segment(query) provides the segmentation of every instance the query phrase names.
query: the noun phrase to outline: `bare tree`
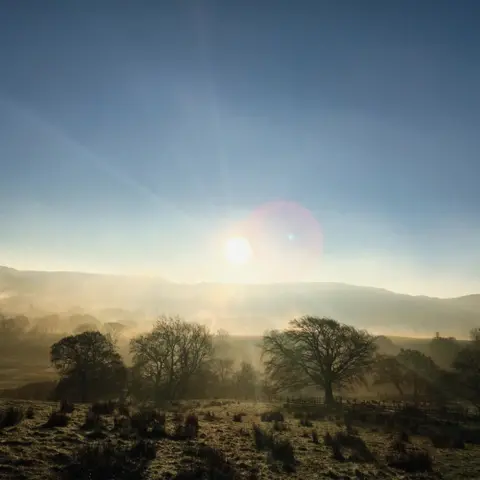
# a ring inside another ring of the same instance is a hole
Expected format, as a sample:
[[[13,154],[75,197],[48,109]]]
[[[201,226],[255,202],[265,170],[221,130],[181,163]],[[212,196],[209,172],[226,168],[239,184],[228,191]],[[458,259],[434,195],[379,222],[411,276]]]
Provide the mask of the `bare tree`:
[[[127,329],[127,326],[121,323],[117,322],[106,322],[104,325],[104,329],[105,333],[111,340],[114,344],[118,344],[118,342],[121,338]]]
[[[372,369],[373,377],[373,385],[384,385],[389,384],[393,385],[401,396],[403,396],[405,388],[407,384],[406,373],[406,369],[399,361],[396,356],[384,355],[379,355]]]
[[[289,328],[282,332],[273,331],[263,337],[263,355],[266,372],[278,390],[301,388],[312,386],[321,387],[325,393],[325,402],[329,404],[334,403],[333,389],[349,386],[356,382],[363,380],[368,368],[373,364],[376,350],[375,337],[366,332],[338,322],[332,319],[307,316],[291,321]]]
[[[413,394],[414,403],[417,403],[420,394],[430,394],[435,385],[439,372],[439,368],[431,358],[417,350],[409,349],[402,349],[396,358],[399,363],[402,367],[404,371],[404,382],[410,387]]]
[[[213,352],[212,336],[206,327],[195,323],[188,323],[178,317],[161,317],[156,323],[152,331],[131,340],[130,349],[133,356],[133,367],[138,380],[139,376],[148,387],[157,403],[163,400],[171,400],[177,398],[184,392],[189,381],[205,364],[210,359]]]

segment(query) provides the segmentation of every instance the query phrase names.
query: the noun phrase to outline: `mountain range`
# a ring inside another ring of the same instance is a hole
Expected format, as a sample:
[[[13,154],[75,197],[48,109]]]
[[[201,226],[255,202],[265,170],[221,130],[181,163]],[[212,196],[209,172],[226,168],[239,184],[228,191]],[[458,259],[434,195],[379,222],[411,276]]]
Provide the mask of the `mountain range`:
[[[0,267],[0,311],[33,315],[81,310],[102,316],[102,312],[134,312],[138,321],[151,323],[152,318],[161,314],[173,315],[177,314],[191,320],[205,322],[215,329],[221,328],[241,335],[258,335],[271,328],[282,328],[292,318],[307,314],[330,317],[380,334],[414,336],[432,336],[437,333],[465,338],[472,327],[480,326],[480,294],[446,299],[400,294],[383,289],[335,283],[318,283],[230,284],[210,283],[182,284],[155,277],[141,277],[70,272],[22,271],[7,267]]]

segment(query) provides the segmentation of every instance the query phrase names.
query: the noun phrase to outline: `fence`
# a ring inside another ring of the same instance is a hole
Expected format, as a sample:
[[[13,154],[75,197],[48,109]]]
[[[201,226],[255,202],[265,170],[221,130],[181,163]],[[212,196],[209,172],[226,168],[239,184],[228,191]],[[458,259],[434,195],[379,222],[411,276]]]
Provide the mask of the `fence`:
[[[334,399],[347,410],[356,411],[371,411],[388,413],[392,413],[410,410],[413,414],[414,408],[417,413],[452,421],[480,421],[480,413],[478,409],[458,404],[438,406],[426,401],[415,404],[413,402],[401,401],[363,401],[338,398]],[[285,397],[277,399],[289,407],[326,407],[323,397]]]

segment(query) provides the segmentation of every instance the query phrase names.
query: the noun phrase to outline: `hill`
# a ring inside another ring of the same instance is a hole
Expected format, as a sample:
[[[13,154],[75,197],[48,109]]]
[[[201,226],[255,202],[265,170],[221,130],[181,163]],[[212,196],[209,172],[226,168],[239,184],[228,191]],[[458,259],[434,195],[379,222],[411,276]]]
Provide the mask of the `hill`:
[[[257,335],[270,328],[281,328],[293,317],[306,314],[326,316],[386,335],[419,336],[431,337],[437,330],[443,335],[466,337],[470,329],[480,324],[480,294],[450,299],[444,299],[400,294],[382,289],[334,283],[256,284],[216,284],[210,283],[188,284],[173,283],[161,278],[107,275],[69,272],[42,272],[22,271],[0,266],[0,309],[10,312],[30,314],[71,311],[79,309],[100,315],[104,312],[109,312],[110,317],[121,311],[137,312],[137,319],[150,323],[152,318],[159,314],[178,314],[190,319],[208,323],[214,329],[223,328],[235,334],[248,335]]]

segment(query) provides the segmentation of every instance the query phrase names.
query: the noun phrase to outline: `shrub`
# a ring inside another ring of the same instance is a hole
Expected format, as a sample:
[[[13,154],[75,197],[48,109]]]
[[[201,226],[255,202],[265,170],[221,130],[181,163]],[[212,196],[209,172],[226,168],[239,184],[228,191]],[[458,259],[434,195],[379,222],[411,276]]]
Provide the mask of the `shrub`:
[[[234,422],[242,422],[243,418],[245,415],[244,413],[236,413],[238,414],[234,414],[233,417],[232,416]]]
[[[273,443],[273,438],[271,434],[265,431],[258,425],[254,425],[253,427],[254,439],[257,450],[263,450],[267,449],[271,447]]]
[[[204,415],[204,419],[207,421],[215,421],[217,419],[216,415],[212,412],[211,411],[207,411]]]
[[[152,460],[156,458],[156,451],[155,444],[151,441],[145,440],[140,438],[133,446],[130,452],[132,456],[137,457],[144,458],[148,460]]]
[[[189,414],[185,419],[185,426],[190,426],[196,429],[197,431],[199,428],[199,423],[198,416],[194,414]]]
[[[345,460],[345,458],[342,452],[341,447],[339,444],[335,443],[331,445],[332,453],[332,458],[340,462],[344,462]]]
[[[69,419],[68,415],[64,413],[57,411],[53,411],[50,415],[46,422],[43,426],[43,428],[49,428],[64,427],[68,425]]]
[[[0,429],[11,427],[18,425],[22,421],[24,417],[24,413],[23,409],[11,406],[4,410],[0,412]]]
[[[130,409],[128,405],[122,403],[117,405],[117,410],[120,416],[130,417]]]
[[[444,433],[445,434],[439,433],[434,433],[429,435],[430,440],[435,448],[441,448],[445,449],[449,448],[456,449],[465,449],[465,443],[461,437],[457,435],[451,435]]]
[[[388,455],[386,459],[389,466],[409,473],[424,472],[431,472],[433,463],[432,459],[428,451],[422,450],[413,450],[409,451],[406,451],[402,453],[395,453]]]
[[[101,480],[117,478],[125,478],[131,480],[140,480],[145,478],[145,473],[148,461],[152,459],[152,452],[151,448],[137,442],[132,448],[118,445],[111,442],[105,442],[106,443],[91,444],[84,447],[75,454],[72,463],[64,469],[63,474],[64,480]]]
[[[313,427],[313,423],[309,420],[308,416],[305,415],[305,416],[301,418],[299,423],[300,423],[301,426],[308,427],[310,428]]]
[[[262,422],[271,422],[278,421],[283,422],[284,420],[284,415],[279,411],[271,411],[267,412],[263,412],[260,417]]]
[[[220,450],[207,445],[203,445],[195,449],[189,449],[184,452],[187,455],[192,455],[202,460],[202,465],[198,465],[189,470],[180,471],[173,479],[177,480],[216,479],[229,480],[234,480],[239,478],[239,477],[232,463],[226,458],[224,453]]]
[[[98,402],[94,403],[91,407],[91,411],[96,414],[99,415],[112,415],[114,412],[116,408],[116,403],[112,401],[109,401],[105,402]]]
[[[374,457],[372,453],[364,441],[361,437],[343,432],[339,431],[335,436],[333,440],[335,444],[348,448],[352,450],[352,454],[350,460],[358,462],[370,462],[374,461]]]
[[[276,421],[275,421],[273,425],[273,429],[276,431],[280,432],[285,431],[289,428],[287,426],[284,422]]]
[[[103,424],[102,420],[99,414],[94,412],[90,409],[91,410],[88,410],[86,414],[84,423],[81,428],[85,430],[97,430],[102,428]]]
[[[166,437],[166,432],[165,428],[166,422],[166,417],[164,413],[161,413],[154,409],[150,410],[144,410],[137,412],[130,417],[130,421],[131,427],[137,431],[139,435],[144,437],[161,438]]]
[[[285,465],[293,466],[296,463],[293,446],[289,439],[274,439],[271,446],[271,450],[273,459],[281,462]]]
[[[66,400],[61,400],[60,403],[59,408],[59,412],[67,414],[68,413],[69,414],[73,413],[74,409],[75,409],[74,404]]]
[[[324,443],[325,445],[330,447],[333,446],[334,442],[334,441],[330,433],[328,432],[326,432],[324,436]]]

